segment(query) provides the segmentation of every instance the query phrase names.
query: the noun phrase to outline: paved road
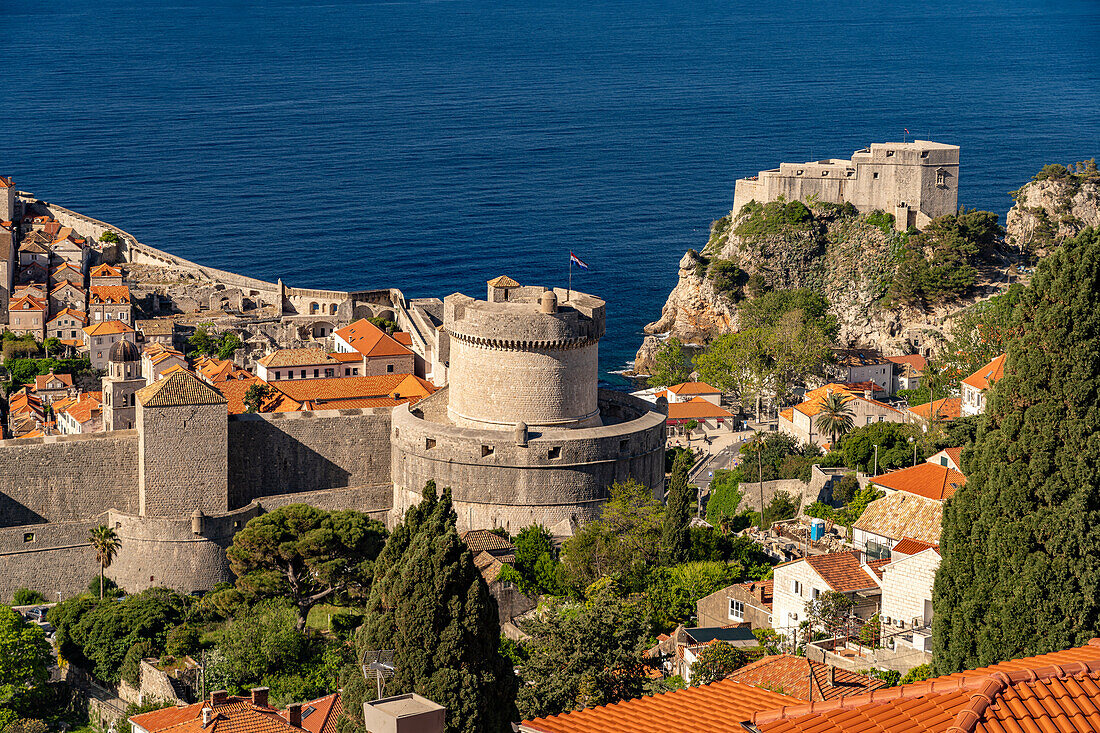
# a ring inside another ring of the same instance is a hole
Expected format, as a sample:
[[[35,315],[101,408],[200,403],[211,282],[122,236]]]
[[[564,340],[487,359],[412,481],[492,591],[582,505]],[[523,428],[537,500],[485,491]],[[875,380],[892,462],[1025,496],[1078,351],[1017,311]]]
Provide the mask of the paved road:
[[[703,490],[707,488],[715,472],[732,468],[736,465],[743,441],[739,441],[713,454],[705,464],[704,468],[695,475],[693,482],[699,489]]]

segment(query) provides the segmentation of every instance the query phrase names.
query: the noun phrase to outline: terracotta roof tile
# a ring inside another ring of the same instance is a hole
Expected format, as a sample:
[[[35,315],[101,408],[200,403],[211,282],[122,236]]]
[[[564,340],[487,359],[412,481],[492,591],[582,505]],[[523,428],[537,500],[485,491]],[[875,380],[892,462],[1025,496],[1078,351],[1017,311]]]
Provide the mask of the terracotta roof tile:
[[[907,365],[913,368],[918,374],[923,373],[927,366],[927,360],[923,355],[916,354],[887,357],[887,360],[899,365]]]
[[[336,723],[343,709],[341,693],[332,694],[303,704],[302,713],[302,728],[311,733],[335,733]],[[279,713],[285,720],[289,718],[289,712],[284,710]]]
[[[96,336],[131,333],[135,333],[134,329],[122,322],[117,320],[110,320],[99,323],[95,323],[83,329],[85,333],[91,336]]]
[[[228,697],[225,703],[214,706],[214,719],[209,726],[202,726],[202,708],[211,707],[210,700],[185,706],[165,709],[133,716],[131,720],[149,733],[169,732],[174,733],[301,733],[302,729],[292,726],[274,708],[254,706],[249,698],[237,697]]]
[[[701,397],[696,397],[686,402],[670,403],[668,407],[668,419],[677,419],[681,420],[717,418],[732,418],[733,414]]]
[[[911,556],[928,549],[934,549],[939,552],[938,545],[920,541],[910,537],[905,537],[894,546],[891,550],[892,554],[901,554]]]
[[[994,358],[988,363],[961,381],[962,383],[980,390],[984,390],[997,381],[1003,376],[1006,358],[1006,353]]]
[[[105,263],[101,263],[90,271],[90,277],[113,277],[115,278],[123,276],[121,270],[113,267]]]
[[[9,311],[21,310],[36,311],[40,310],[44,311],[49,307],[45,300],[29,295],[25,295],[12,301],[9,305]]]
[[[258,360],[258,364],[268,367],[295,367],[299,366],[336,364],[337,360],[333,358],[324,350],[316,348],[297,348],[293,349],[279,349]]]
[[[861,564],[858,552],[851,551],[814,556],[810,556],[804,559],[828,584],[832,590],[843,593],[869,589],[879,587],[873,577],[867,573]]]
[[[901,411],[885,403],[872,399],[868,399],[861,393],[847,389],[844,385],[837,383],[831,383],[806,393],[804,401],[793,408],[803,414],[812,417],[818,414],[821,410],[827,397],[832,393],[838,393],[842,396],[845,403],[855,399],[863,400],[884,408],[900,413]]]
[[[96,304],[129,304],[131,300],[129,287],[125,285],[94,285],[89,288],[89,298],[91,303]]]
[[[189,372],[179,371],[164,379],[155,382],[137,391],[136,396],[143,407],[158,407],[191,405],[224,404],[228,401],[221,394]]]
[[[358,376],[330,378],[285,380],[274,382],[272,386],[298,402],[310,402],[321,404],[336,400],[389,397],[395,399],[419,399],[431,395],[436,389],[425,380],[408,374],[386,374],[374,376]]]
[[[686,382],[668,387],[668,391],[678,395],[721,394],[719,390],[706,383],[705,382]]]
[[[734,680],[727,679],[710,684],[522,722],[519,730],[544,733],[728,733],[741,730],[740,722],[749,719],[756,712],[799,703],[796,698],[762,689]]]
[[[56,380],[61,383],[61,387],[55,388],[69,388],[73,386],[72,375],[64,373],[60,374],[56,374],[52,371],[45,375],[38,375],[35,379],[35,390],[40,391],[47,388],[49,381]]]
[[[938,419],[943,420],[953,420],[961,417],[961,398],[954,397],[950,397],[919,405],[909,407],[908,411],[914,415],[926,421],[930,421],[934,410]]]
[[[500,536],[486,529],[477,529],[473,530],[469,530],[461,534],[461,538],[467,545],[473,554],[477,554],[483,551],[506,550],[515,550],[514,545],[506,538]]]
[[[947,500],[966,483],[966,476],[948,467],[933,463],[924,462],[912,467],[902,469],[878,476],[872,479],[873,484],[897,491],[901,491],[939,501]]]
[[[898,492],[871,502],[857,521],[853,524],[853,528],[858,529],[887,538],[896,539],[908,537],[933,544],[939,544],[943,509],[942,502],[906,492]]]
[[[513,279],[505,275],[502,275],[488,281],[487,280],[487,285],[497,288],[520,287],[519,283]]]
[[[350,345],[354,349],[368,358],[390,356],[403,356],[413,354],[408,348],[365,319],[361,319],[333,333],[338,336]]]
[[[70,316],[82,323],[87,323],[87,316],[85,312],[69,308],[64,308],[56,313],[53,318],[49,319],[48,324],[52,323],[65,316]]]
[[[260,378],[250,375],[250,378],[226,380],[215,383],[215,387],[227,401],[229,414],[243,414],[249,411],[243,399],[251,386],[259,384],[268,384]],[[301,410],[302,405],[276,390],[274,395],[262,401],[260,413],[294,412]]]
[[[808,702],[828,700],[860,694],[887,686],[887,682],[837,668],[834,673],[834,682],[829,682],[829,666],[821,662],[812,661],[804,657],[783,654],[766,656],[737,670],[727,677],[753,686],[792,696]]]

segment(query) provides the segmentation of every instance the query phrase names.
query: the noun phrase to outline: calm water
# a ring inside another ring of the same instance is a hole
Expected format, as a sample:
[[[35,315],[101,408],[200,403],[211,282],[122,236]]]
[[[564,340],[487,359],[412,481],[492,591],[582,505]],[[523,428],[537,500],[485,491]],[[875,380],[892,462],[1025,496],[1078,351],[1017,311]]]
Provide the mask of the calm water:
[[[961,204],[1006,212],[1009,192],[1046,162],[1075,160],[1100,154],[1100,4],[1094,0],[988,0],[721,2],[529,0],[525,2],[438,2],[138,0],[3,0],[0,15],[7,51],[0,80],[6,115],[0,129],[0,173],[14,175],[21,188],[117,224],[148,243],[210,265],[296,285],[341,288],[399,286],[409,296],[481,293],[486,279],[505,272],[524,282],[564,285],[570,247],[593,266],[573,284],[609,300],[609,325],[601,356],[604,370],[618,369],[633,356],[644,324],[658,316],[684,249],[702,246],[709,222],[730,209],[734,179],[782,161],[846,155],[871,141],[898,140],[906,127],[916,136],[962,145]]]

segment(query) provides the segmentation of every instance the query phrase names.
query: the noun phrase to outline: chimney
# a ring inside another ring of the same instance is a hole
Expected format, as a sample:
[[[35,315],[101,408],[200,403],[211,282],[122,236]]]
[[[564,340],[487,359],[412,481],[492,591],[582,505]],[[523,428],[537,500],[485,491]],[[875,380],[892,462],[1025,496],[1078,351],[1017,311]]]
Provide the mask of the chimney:
[[[830,687],[836,686],[836,681],[835,677],[836,669],[834,666],[830,665],[828,667],[828,675],[827,680]]]
[[[293,703],[287,706],[288,716],[290,725],[299,728],[302,726],[302,703]]]
[[[765,586],[763,582],[753,584],[752,589],[757,599],[762,602],[764,601]]]
[[[202,725],[204,729],[211,724],[213,717],[213,710],[209,707],[202,707]]]
[[[226,705],[229,693],[225,690],[221,690],[219,691],[215,691],[211,693],[211,707],[217,708],[220,705]]]
[[[252,704],[257,707],[267,708],[268,706],[269,687],[258,687],[251,690]]]
[[[868,390],[864,390],[864,395],[865,399],[870,400],[874,399],[873,398],[873,391],[870,389],[866,389]]]

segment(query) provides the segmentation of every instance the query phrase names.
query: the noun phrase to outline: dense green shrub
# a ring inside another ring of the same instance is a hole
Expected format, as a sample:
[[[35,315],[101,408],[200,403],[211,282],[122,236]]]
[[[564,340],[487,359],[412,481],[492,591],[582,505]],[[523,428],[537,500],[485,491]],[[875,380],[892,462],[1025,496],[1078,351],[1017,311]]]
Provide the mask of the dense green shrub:
[[[19,588],[14,592],[13,599],[13,605],[18,606],[23,606],[37,604],[45,602],[45,598],[41,592],[27,588]]]

